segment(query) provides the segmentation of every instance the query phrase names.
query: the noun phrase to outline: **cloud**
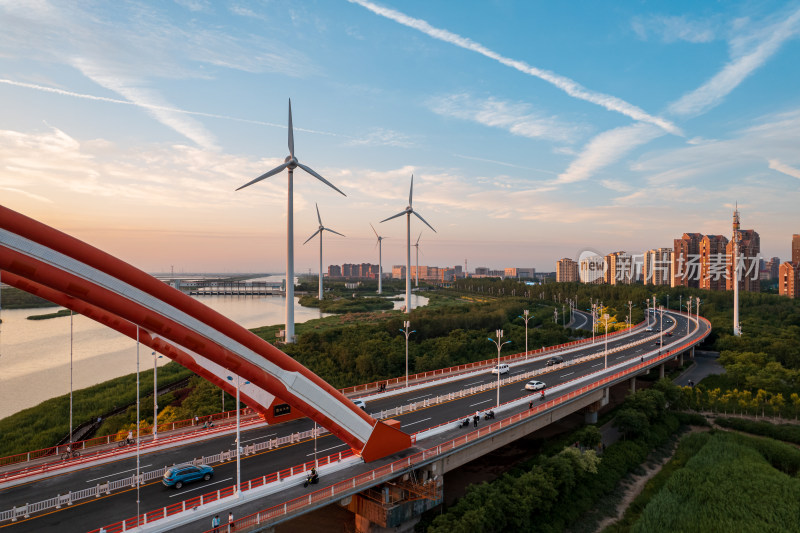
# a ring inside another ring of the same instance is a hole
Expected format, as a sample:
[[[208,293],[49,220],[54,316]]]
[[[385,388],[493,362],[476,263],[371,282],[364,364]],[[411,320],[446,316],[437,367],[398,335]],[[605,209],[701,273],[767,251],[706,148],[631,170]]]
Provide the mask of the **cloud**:
[[[663,42],[668,43],[679,41],[684,41],[692,43],[704,43],[711,42],[715,37],[715,31],[711,23],[705,22],[688,20],[685,16],[674,16],[655,15],[647,17],[635,17],[632,22],[632,27],[637,36],[643,40],[648,40],[651,35]]]
[[[723,69],[698,88],[686,94],[669,106],[669,113],[685,116],[699,115],[717,105],[750,75],[761,66],[789,39],[797,35],[800,28],[800,8],[780,20],[763,28],[757,28],[734,38],[731,44],[733,56]]]
[[[586,145],[581,153],[557,179],[555,183],[572,183],[588,179],[597,171],[617,161],[633,149],[663,135],[663,131],[649,124],[639,123],[606,131],[596,136]]]
[[[359,138],[353,138],[345,144],[355,146],[390,146],[406,148],[415,146],[409,136],[392,130],[381,128],[374,128],[363,136]]]
[[[800,179],[800,169],[795,168],[780,162],[776,159],[769,159],[769,168],[795,178]]]
[[[203,147],[214,147],[214,136],[197,121],[180,115],[186,115],[152,87],[155,78],[180,79],[204,78],[215,74],[207,65],[253,73],[276,72],[297,77],[310,75],[318,69],[308,59],[282,42],[270,41],[259,35],[245,35],[233,30],[226,33],[223,26],[203,27],[194,19],[177,26],[162,10],[161,5],[122,4],[111,7],[95,6],[90,10],[77,3],[67,8],[43,0],[33,4],[9,3],[0,6],[4,21],[4,31],[0,33],[0,45],[21,61],[30,60],[70,65],[98,84],[115,92],[132,103],[146,109],[150,115],[163,124]],[[189,2],[190,7],[201,7],[205,2]]]
[[[511,163],[465,155],[461,154],[451,154],[455,157],[468,160],[484,162],[493,165],[497,165],[526,170],[532,170],[532,171],[556,175],[558,174],[551,170],[549,170],[531,167],[513,164]]]
[[[451,95],[431,98],[428,102],[428,106],[434,113],[444,116],[453,117],[471,121],[487,126],[503,129],[514,135],[530,138],[542,138],[563,141],[571,141],[574,137],[579,128],[562,123],[553,117],[544,117],[531,112],[531,107],[527,104],[502,101],[492,97],[481,99],[474,98],[467,94],[462,93]]]
[[[641,109],[619,98],[586,89],[575,81],[552,72],[534,67],[522,61],[516,60],[503,56],[472,40],[443,29],[433,27],[424,20],[413,18],[393,9],[386,8],[365,0],[348,0],[367,9],[380,16],[384,17],[421,32],[431,37],[477,53],[521,72],[538,78],[551,84],[572,97],[598,105],[610,111],[618,112],[635,120],[653,124],[672,134],[681,135],[680,129],[676,125],[665,119],[650,115]]]

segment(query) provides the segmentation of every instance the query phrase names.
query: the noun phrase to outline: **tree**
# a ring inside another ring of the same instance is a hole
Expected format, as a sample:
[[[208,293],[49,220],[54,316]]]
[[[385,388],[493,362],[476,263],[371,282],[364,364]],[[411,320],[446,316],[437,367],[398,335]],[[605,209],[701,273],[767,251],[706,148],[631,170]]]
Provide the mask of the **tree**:
[[[632,439],[645,434],[650,426],[647,416],[643,413],[631,408],[626,408],[620,410],[614,419],[613,425],[618,428],[626,439]]]

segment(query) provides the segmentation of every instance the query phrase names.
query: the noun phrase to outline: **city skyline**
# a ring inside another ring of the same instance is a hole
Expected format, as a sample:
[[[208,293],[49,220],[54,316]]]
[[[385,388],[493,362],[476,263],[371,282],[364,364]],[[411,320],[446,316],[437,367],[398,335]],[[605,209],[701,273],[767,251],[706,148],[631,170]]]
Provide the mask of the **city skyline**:
[[[585,5],[578,13],[570,6],[518,3],[476,4],[457,18],[449,6],[417,2],[245,3],[223,6],[201,0],[72,6],[46,2],[1,4],[0,97],[9,104],[0,123],[0,204],[72,234],[147,271],[282,272],[285,262],[285,177],[275,176],[245,196],[233,189],[282,162],[286,141],[286,102],[292,97],[299,159],[341,188],[347,199],[311,180],[295,183],[296,236],[314,232],[314,203],[321,205],[327,221],[349,238],[326,241],[326,264],[355,259],[378,262],[372,228],[406,198],[409,176],[414,173],[419,209],[439,233],[423,232],[425,264],[530,267],[551,273],[560,257],[576,258],[583,249],[644,251],[671,245],[674,236],[688,231],[727,234],[735,201],[761,237],[761,256],[789,258],[791,235],[799,231],[796,205],[800,204],[800,107],[796,94],[800,2],[733,3],[715,7],[680,2],[658,7]],[[383,224],[383,265],[405,263],[404,227]],[[317,250],[296,248],[296,273],[318,270]]]

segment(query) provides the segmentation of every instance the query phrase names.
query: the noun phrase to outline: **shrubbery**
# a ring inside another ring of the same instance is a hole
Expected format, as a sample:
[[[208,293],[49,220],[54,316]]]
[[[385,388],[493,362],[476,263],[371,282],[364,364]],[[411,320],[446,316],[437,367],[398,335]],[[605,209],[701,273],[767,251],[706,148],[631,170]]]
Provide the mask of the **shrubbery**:
[[[748,433],[765,436],[782,441],[800,445],[800,426],[791,424],[787,424],[777,425],[769,423],[736,418],[716,418],[715,423],[720,426]]]

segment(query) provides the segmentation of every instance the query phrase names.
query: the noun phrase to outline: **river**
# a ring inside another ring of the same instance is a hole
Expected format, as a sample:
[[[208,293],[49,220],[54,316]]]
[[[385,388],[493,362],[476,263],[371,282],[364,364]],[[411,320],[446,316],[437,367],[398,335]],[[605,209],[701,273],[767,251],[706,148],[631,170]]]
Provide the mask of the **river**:
[[[58,308],[38,308],[34,309],[2,309],[0,316],[0,419],[53,397],[69,393],[70,335],[70,316],[43,320],[27,320],[28,316],[53,312]],[[120,376],[136,372],[136,342],[81,315],[73,315],[72,335],[73,388],[77,390]],[[251,328],[284,323],[284,296],[201,296],[195,298],[246,328]],[[295,322],[299,323],[329,315],[316,310],[295,304]],[[140,349],[140,365],[143,370],[153,366],[150,348],[143,345]],[[413,294],[413,307],[427,304],[427,298]],[[404,302],[394,301],[395,309],[400,308]],[[159,366],[170,362],[165,358],[160,358]]]

